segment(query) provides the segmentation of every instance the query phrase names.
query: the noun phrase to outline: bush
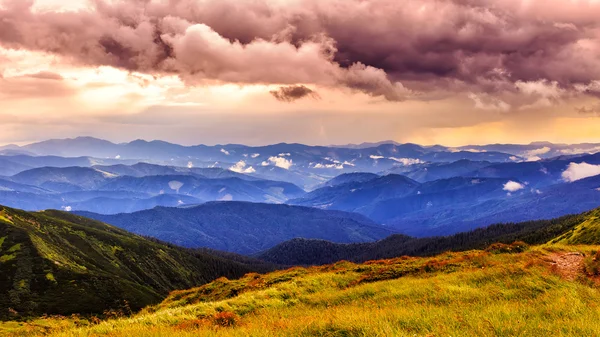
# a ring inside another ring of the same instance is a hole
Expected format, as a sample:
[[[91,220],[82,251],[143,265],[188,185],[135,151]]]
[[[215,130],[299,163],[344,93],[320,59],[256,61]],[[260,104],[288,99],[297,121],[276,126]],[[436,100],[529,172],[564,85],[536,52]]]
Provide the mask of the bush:
[[[213,322],[217,325],[223,327],[232,327],[236,325],[238,321],[238,318],[236,314],[231,312],[225,311],[224,312],[220,312],[215,314],[213,317]]]
[[[528,248],[527,244],[521,241],[516,241],[509,245],[507,244],[499,243],[495,243],[486,248],[485,251],[488,252],[495,254],[510,253],[519,253],[524,251]]]

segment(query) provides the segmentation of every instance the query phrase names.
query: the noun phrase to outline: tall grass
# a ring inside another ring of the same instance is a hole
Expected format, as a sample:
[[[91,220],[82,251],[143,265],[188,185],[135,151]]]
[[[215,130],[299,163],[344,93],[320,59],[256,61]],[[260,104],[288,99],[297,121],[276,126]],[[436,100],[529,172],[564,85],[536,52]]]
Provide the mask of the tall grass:
[[[46,334],[53,336],[312,336],[593,336],[599,334],[600,310],[600,288],[582,272],[580,279],[573,281],[564,280],[549,267],[548,254],[566,248],[556,247],[551,249],[535,248],[519,253],[474,251],[462,253],[443,254],[433,258],[403,258],[372,262],[360,265],[344,262],[322,267],[299,268],[262,275],[250,274],[240,280],[232,281],[221,279],[203,287],[173,293],[165,302],[133,316],[117,318],[94,323],[80,318],[48,318],[25,323],[6,323],[0,326],[0,335],[31,336]],[[569,247],[589,255],[598,247]]]

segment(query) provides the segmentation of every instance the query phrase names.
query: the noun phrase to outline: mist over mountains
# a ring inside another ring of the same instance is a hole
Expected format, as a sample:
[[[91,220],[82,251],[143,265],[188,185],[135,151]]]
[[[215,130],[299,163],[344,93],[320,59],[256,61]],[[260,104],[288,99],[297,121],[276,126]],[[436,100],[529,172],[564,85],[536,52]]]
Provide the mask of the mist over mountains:
[[[295,238],[321,239],[344,243],[374,241],[393,233],[422,237],[452,234],[498,223],[547,219],[585,211],[600,206],[600,144],[553,144],[544,142],[525,145],[500,144],[456,147],[426,146],[389,142],[336,146],[311,146],[299,144],[278,144],[255,147],[240,145],[184,146],[161,141],[136,141],[118,144],[90,137],[80,137],[73,139],[57,139],[21,146],[12,145],[0,148],[0,204],[32,211],[48,209],[75,211],[138,233],[189,247],[205,247],[249,254],[268,249],[283,241]],[[286,204],[304,207],[283,209],[263,204]],[[243,217],[230,217],[241,212]],[[349,213],[327,213],[331,211],[340,211]],[[284,216],[290,211],[290,220]]]

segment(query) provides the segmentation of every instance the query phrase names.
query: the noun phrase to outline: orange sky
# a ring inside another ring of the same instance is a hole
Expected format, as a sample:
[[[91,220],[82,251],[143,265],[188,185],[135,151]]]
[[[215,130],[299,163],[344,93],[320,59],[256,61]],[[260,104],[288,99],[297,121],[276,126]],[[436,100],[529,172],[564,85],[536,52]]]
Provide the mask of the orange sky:
[[[390,81],[385,90],[406,93],[403,99],[389,99],[390,92],[363,90],[364,84],[339,85],[326,78],[313,79],[320,74],[298,74],[293,82],[274,74],[248,73],[243,82],[225,75],[193,84],[177,75],[145,71],[134,71],[109,65],[87,65],[73,60],[72,56],[0,44],[0,144],[32,142],[45,139],[89,135],[117,141],[127,141],[135,139],[161,139],[186,144],[244,143],[259,144],[282,142],[298,142],[310,144],[339,144],[386,140],[455,146],[459,145],[510,142],[521,143],[544,140],[564,143],[600,142],[600,116],[591,109],[599,103],[595,96],[569,93],[545,80],[527,82],[514,81],[515,92],[492,96],[466,88],[442,95],[428,92],[425,98],[401,87],[401,82]],[[319,93],[290,102],[276,100],[270,92],[291,84],[304,87]],[[34,12],[65,11],[85,8],[84,2],[70,2],[66,8],[63,1],[38,0]],[[346,81],[356,80],[335,64],[330,70],[332,61],[314,60],[315,65],[327,71],[340,72]],[[380,76],[375,67],[372,72],[367,66],[359,76]],[[505,102],[522,101],[516,95],[533,97],[526,103],[510,103],[510,107],[505,107]],[[248,48],[238,50],[234,43],[230,52],[249,53]],[[257,63],[256,67],[270,68],[269,64]],[[207,27],[216,40],[222,38]]]

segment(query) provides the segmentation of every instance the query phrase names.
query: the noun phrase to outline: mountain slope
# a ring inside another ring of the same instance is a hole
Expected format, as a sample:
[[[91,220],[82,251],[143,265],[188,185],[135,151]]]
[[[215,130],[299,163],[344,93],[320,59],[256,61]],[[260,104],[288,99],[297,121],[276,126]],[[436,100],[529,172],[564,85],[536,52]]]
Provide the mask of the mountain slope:
[[[358,172],[356,173],[348,173],[337,176],[321,185],[320,187],[332,187],[349,183],[357,182],[356,183],[364,182],[375,179],[379,177],[379,175],[372,173]]]
[[[360,242],[373,241],[391,235],[392,231],[375,223],[361,215],[336,211],[326,211],[310,208],[284,205],[260,204],[241,202],[211,202],[200,206],[181,208],[166,208],[162,207],[128,214],[104,215],[82,212],[78,214],[106,222],[130,231],[188,247],[204,247],[246,254],[250,254],[270,248],[281,242],[299,237],[325,239],[337,242]]]
[[[572,278],[586,280],[581,283],[565,276],[561,260],[572,257],[576,260],[593,252],[598,247],[553,247],[549,249],[519,245],[503,245],[480,251],[449,253],[427,258],[408,257],[357,264],[344,262],[318,267],[304,268],[298,267],[263,275],[251,274],[237,280],[220,279],[201,287],[173,292],[161,303],[130,317],[123,317],[90,324],[79,318],[51,318],[24,325],[0,325],[0,333],[11,330],[31,336],[92,336],[105,335],[113,337],[146,336],[271,336],[275,337],[294,336],[484,336],[596,336],[598,331],[600,290],[582,270],[573,270]]]
[[[68,167],[64,168],[50,167],[42,167],[21,172],[11,177],[11,180],[20,183],[42,187],[59,192],[67,192],[81,190],[89,190],[98,188],[112,178],[117,177],[109,173],[103,172],[96,169],[84,167]]]
[[[202,284],[222,276],[237,277],[253,270],[265,270],[266,265],[257,264],[253,266],[200,252],[196,252],[148,240],[112,226],[71,214],[55,211],[31,213],[0,206],[0,319],[46,314],[101,313],[106,310],[127,305],[134,310],[158,301],[170,291]]]
[[[362,262],[370,260],[393,258],[405,255],[414,256],[428,256],[438,254],[447,251],[464,251],[474,249],[482,249],[494,243],[511,243],[517,241],[522,241],[528,244],[542,244],[548,241],[566,243],[585,243],[577,240],[565,241],[563,237],[585,225],[586,233],[590,233],[592,226],[588,225],[592,222],[599,227],[597,217],[600,213],[600,209],[582,214],[567,216],[551,220],[532,221],[513,224],[499,224],[445,237],[417,238],[401,235],[394,235],[376,242],[357,244],[338,244],[321,240],[313,240],[295,239],[280,244],[257,256],[261,260],[287,265],[304,265],[325,264],[343,260]],[[596,235],[584,235],[589,238],[585,244],[600,244],[600,236]]]
[[[600,209],[596,209],[588,213],[585,219],[579,224],[566,233],[551,241],[553,243],[568,244],[589,245],[600,244]]]
[[[405,196],[414,192],[420,184],[415,181],[403,176],[390,174],[390,175],[379,177],[364,181],[352,181],[342,184],[320,188],[308,193],[301,198],[291,200],[287,202],[296,205],[316,207],[326,209],[331,209],[347,211],[356,211],[361,208],[381,200],[385,200]]]

